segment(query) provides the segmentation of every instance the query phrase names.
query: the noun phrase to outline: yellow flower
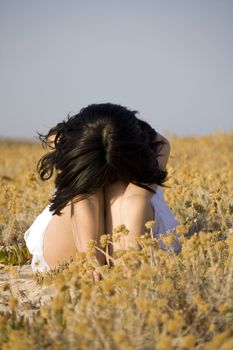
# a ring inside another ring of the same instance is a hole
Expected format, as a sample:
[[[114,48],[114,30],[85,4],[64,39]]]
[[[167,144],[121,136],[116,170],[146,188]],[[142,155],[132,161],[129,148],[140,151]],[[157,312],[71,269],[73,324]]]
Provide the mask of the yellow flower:
[[[54,298],[52,302],[52,310],[56,313],[58,313],[62,311],[64,306],[65,306],[65,298],[63,293],[61,293],[54,297]]]
[[[135,303],[137,306],[139,311],[142,312],[146,312],[149,308],[148,306],[150,305],[150,301],[144,298],[138,297],[135,299]]]
[[[186,227],[182,224],[180,225],[179,225],[175,227],[175,231],[179,234],[183,234],[187,232],[187,231]]]
[[[33,348],[31,339],[23,329],[17,330],[11,329],[7,343],[4,343],[2,349],[5,350],[20,350],[31,349]]]
[[[220,349],[223,350],[232,350],[233,348],[233,340],[231,337],[230,339],[226,339]]]
[[[124,331],[120,330],[116,331],[113,334],[113,338],[117,346],[122,346],[122,343],[124,343],[127,337]]]
[[[166,330],[171,333],[175,333],[179,331],[181,331],[179,330],[183,327],[182,326],[177,320],[178,319],[169,319],[166,324]]]
[[[95,246],[97,246],[97,244],[96,240],[90,240],[87,244],[87,249],[86,254],[88,258],[96,256],[96,251]]]
[[[215,243],[215,249],[218,251],[222,251],[223,249],[224,247],[225,249],[225,243],[220,241],[219,241]]]
[[[175,237],[172,235],[170,235],[166,237],[162,237],[164,238],[162,239],[165,244],[170,245],[175,241]]]
[[[184,335],[180,341],[179,346],[181,346],[183,350],[188,350],[192,348],[195,344],[196,342],[196,338],[195,336],[190,334],[190,335],[185,336]]]
[[[209,237],[207,233],[203,231],[201,231],[197,234],[199,235],[200,242],[204,244],[207,242],[209,242]]]
[[[88,328],[88,325],[84,324],[86,323],[79,322],[76,327],[76,332],[79,334],[85,334]]]
[[[113,229],[113,233],[121,233],[123,235],[128,235],[129,233],[129,231],[124,224],[120,224],[122,225],[119,225]]]
[[[104,248],[108,245],[108,241],[109,242],[111,238],[110,234],[103,234],[105,235],[101,235],[100,240],[100,245],[103,249]]]
[[[157,303],[158,307],[162,309],[168,305],[168,300],[165,298],[159,298],[157,301]],[[168,315],[167,314],[163,314],[162,317],[164,316],[166,321],[168,319]]]
[[[119,242],[122,236],[121,233],[117,232],[114,232],[112,235],[112,241],[115,243]]]
[[[173,286],[173,282],[169,279],[167,279],[163,281],[162,282],[159,286],[158,284],[157,290],[162,292],[165,293],[166,293],[172,290]]]
[[[156,349],[163,350],[168,350],[172,349],[172,341],[173,339],[169,336],[165,335],[161,335],[159,340],[157,341],[156,345]]]
[[[9,306],[12,311],[14,311],[16,307],[18,304],[18,299],[11,295],[9,299]]]
[[[114,286],[112,281],[108,279],[106,279],[101,283],[102,289],[105,291],[103,292],[108,292],[106,293],[114,291]]]
[[[41,306],[40,311],[40,316],[44,319],[49,319],[50,313],[48,307],[44,306]]]
[[[198,307],[198,315],[205,313],[209,310],[210,306],[208,303],[202,303],[204,304],[200,304]]]
[[[151,220],[145,223],[145,227],[148,229],[152,229],[152,228],[156,222],[155,220]]]
[[[222,312],[226,311],[229,307],[229,304],[227,303],[223,303],[219,305],[218,308],[219,311]]]
[[[193,303],[197,305],[203,303],[204,301],[200,295],[198,294],[194,295],[193,294],[192,298],[191,298]]]
[[[228,333],[226,330],[225,332],[224,332],[220,334],[215,335],[214,338],[204,345],[203,350],[218,350],[223,349],[222,346],[224,343],[225,338],[227,337]],[[229,349],[230,350],[233,348]]]
[[[216,329],[216,325],[214,323],[210,323],[209,327],[208,328],[209,332],[210,332],[214,333]]]

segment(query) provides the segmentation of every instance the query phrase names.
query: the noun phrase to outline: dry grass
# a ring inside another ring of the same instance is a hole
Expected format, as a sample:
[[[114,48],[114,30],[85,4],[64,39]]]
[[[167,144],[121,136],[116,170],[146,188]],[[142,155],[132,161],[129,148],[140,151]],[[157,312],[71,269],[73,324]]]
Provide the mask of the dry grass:
[[[142,248],[140,252],[133,249],[119,251],[115,257],[115,266],[98,267],[93,256],[93,248],[91,244],[87,255],[78,253],[77,258],[48,273],[31,274],[30,269],[30,257],[23,241],[23,234],[36,216],[46,205],[53,188],[51,183],[41,184],[35,172],[35,165],[42,152],[39,145],[20,142],[0,141],[1,166],[0,171],[1,192],[0,197],[1,208],[0,247],[1,276],[0,287],[0,346],[3,350],[14,349],[119,349],[155,349],[161,350],[178,349],[231,350],[233,346],[233,202],[232,196],[233,190],[233,133],[225,134],[216,133],[209,136],[187,138],[175,137],[171,139],[171,155],[168,166],[170,189],[164,189],[164,195],[174,214],[181,224],[178,228],[183,249],[178,255],[159,249],[158,241],[142,233],[138,240]],[[92,268],[99,269],[104,279],[93,282],[89,272]],[[173,239],[169,236],[163,240],[169,245]],[[103,237],[103,249],[109,237]]]

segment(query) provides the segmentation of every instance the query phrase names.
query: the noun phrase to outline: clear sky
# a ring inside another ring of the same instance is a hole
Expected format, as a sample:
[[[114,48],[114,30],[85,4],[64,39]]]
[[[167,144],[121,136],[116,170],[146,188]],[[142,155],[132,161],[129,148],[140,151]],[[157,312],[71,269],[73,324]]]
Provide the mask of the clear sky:
[[[233,129],[233,0],[227,0],[91,0],[0,0],[0,115],[1,121],[0,136],[24,138],[35,138],[36,130],[44,132],[66,117],[69,112],[77,113],[80,108],[92,103],[108,102],[117,103],[139,111],[139,117],[147,121],[159,132],[180,135],[199,135],[208,134],[218,130],[227,131]]]

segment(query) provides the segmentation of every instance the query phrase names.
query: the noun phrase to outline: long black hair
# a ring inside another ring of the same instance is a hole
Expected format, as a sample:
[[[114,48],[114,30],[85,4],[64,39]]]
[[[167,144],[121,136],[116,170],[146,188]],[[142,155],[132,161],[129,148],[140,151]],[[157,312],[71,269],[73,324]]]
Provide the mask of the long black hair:
[[[51,201],[50,210],[53,214],[61,215],[61,210],[72,200],[77,201],[86,198],[108,183],[112,183],[118,179],[132,183],[155,193],[148,185],[155,184],[165,187],[164,183],[167,179],[168,171],[159,169],[157,157],[160,147],[165,141],[156,141],[156,131],[146,122],[136,117],[137,111],[132,111],[120,105],[108,103],[93,104],[81,109],[79,113],[56,125],[46,135],[38,134],[44,146],[48,146],[51,150],[39,160],[37,168],[42,180],[48,180],[56,169],[55,185],[56,189]],[[51,137],[55,138],[51,147]]]

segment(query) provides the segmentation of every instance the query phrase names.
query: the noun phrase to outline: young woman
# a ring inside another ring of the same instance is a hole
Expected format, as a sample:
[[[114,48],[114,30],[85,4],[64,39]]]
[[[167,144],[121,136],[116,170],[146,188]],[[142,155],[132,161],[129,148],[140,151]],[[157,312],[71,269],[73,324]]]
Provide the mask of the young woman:
[[[40,135],[43,144],[49,148],[49,152],[38,161],[38,170],[42,180],[47,180],[55,173],[55,191],[51,199],[50,203],[38,217],[24,235],[25,240],[29,250],[33,256],[31,265],[33,271],[41,271],[56,267],[58,263],[66,261],[75,255],[77,251],[86,251],[88,242],[93,239],[99,242],[99,238],[102,234],[111,233],[116,226],[124,223],[129,232],[125,242],[125,248],[135,244],[137,236],[145,232],[145,223],[150,220],[156,220],[153,230],[153,235],[166,234],[166,230],[173,230],[176,239],[173,245],[174,251],[180,251],[180,246],[175,228],[179,223],[175,218],[164,199],[161,188],[167,179],[166,165],[170,154],[170,146],[168,140],[158,133],[146,122],[136,117],[137,111],[132,111],[123,106],[109,103],[88,105],[77,114],[58,124],[45,135]],[[96,254],[98,260],[101,265],[105,264],[105,257],[97,249]],[[118,243],[114,243],[110,247],[110,254],[121,247]],[[166,249],[165,245],[160,241],[160,247]]]

